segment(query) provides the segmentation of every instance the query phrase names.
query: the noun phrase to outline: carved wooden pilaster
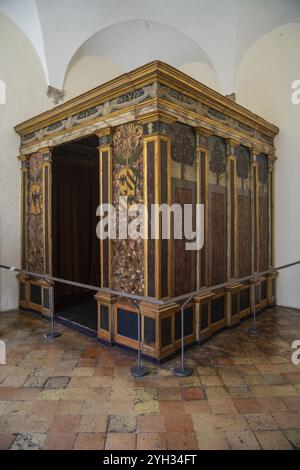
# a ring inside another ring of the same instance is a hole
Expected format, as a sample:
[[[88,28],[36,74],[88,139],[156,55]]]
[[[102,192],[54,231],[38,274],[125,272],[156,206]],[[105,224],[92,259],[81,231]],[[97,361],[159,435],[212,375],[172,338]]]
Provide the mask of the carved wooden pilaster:
[[[29,166],[28,161],[30,156],[22,154],[17,157],[21,163],[21,265],[22,269],[27,269],[27,257],[28,235],[28,170]]]
[[[238,142],[232,139],[227,139],[227,279],[229,280],[237,277],[237,196],[236,173],[236,149],[239,144]]]
[[[112,145],[112,128],[108,127],[98,132],[97,135],[99,138],[99,182],[100,192],[99,199],[100,205],[105,204],[112,204],[112,154],[113,150]],[[112,277],[111,268],[112,270],[111,261],[111,241],[109,237],[104,240],[100,240],[100,277],[101,287],[111,288],[111,275]]]
[[[155,240],[151,234],[151,208],[152,204],[164,204],[171,205],[171,137],[169,131],[169,125],[175,120],[166,113],[158,112],[142,118],[138,121],[143,125],[144,131],[143,144],[144,166],[144,200],[148,213],[148,218],[145,222],[146,236],[144,243],[144,292],[146,296],[158,298],[165,298],[173,296],[173,243],[172,236],[168,239],[162,239],[161,233],[163,220],[161,213],[155,215]],[[171,235],[173,232],[173,228],[169,219]]]
[[[196,129],[197,143],[197,204],[204,204],[204,244],[201,250],[197,252],[197,288],[208,286],[209,282],[209,246],[208,242],[209,234],[208,229],[209,231],[209,205],[208,200],[209,196],[208,187],[208,170],[209,166],[208,160],[209,156],[208,137],[212,134],[207,130],[198,126]]]
[[[252,220],[251,227],[251,270],[252,274],[258,271],[259,267],[259,213],[258,190],[258,175],[257,162],[256,158],[260,151],[253,147],[251,150],[251,222]]]
[[[43,210],[43,234],[44,256],[44,273],[52,275],[52,196],[52,152],[51,148],[47,147],[41,149],[40,152],[42,154],[43,160],[42,168],[43,174]]]
[[[269,253],[268,257],[269,263],[269,268],[275,265],[274,258],[274,241],[273,237],[274,233],[273,223],[274,219],[274,178],[275,162],[277,158],[274,153],[268,155],[268,217],[269,221],[268,226],[269,230],[268,231],[268,239]]]

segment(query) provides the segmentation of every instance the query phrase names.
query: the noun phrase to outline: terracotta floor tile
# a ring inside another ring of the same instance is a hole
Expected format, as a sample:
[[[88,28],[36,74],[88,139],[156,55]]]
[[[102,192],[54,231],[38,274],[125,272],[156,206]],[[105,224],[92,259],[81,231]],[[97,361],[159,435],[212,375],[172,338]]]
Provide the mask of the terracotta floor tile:
[[[165,432],[166,428],[165,423],[165,417],[163,416],[148,415],[138,416],[138,426],[137,428],[138,432],[144,433],[148,433],[153,432],[160,433]]]
[[[12,450],[40,450],[42,447],[46,439],[47,435],[46,433],[20,433],[18,434],[17,434],[15,439],[13,443],[10,448]]]
[[[208,400],[213,399],[230,398],[230,396],[225,386],[210,386],[205,388],[205,392],[208,399]]]
[[[106,450],[135,450],[136,448],[136,434],[134,433],[108,433],[106,438],[105,449]]]
[[[300,409],[300,396],[294,396],[296,397],[287,396],[289,397],[282,396],[280,398],[290,411],[299,411]]]
[[[284,402],[281,398],[271,397],[258,397],[257,400],[263,410],[270,411],[288,411],[288,407],[286,406]]]
[[[211,412],[211,408],[208,400],[187,400],[189,401],[184,401],[185,414],[190,414],[190,415],[194,414],[205,413],[209,413]]]
[[[29,400],[33,400],[37,398],[40,392],[40,389],[36,388],[21,388],[17,390],[13,396],[13,400],[25,400],[23,401]]]
[[[16,435],[11,433],[9,434],[0,434],[0,450],[8,450],[14,441],[16,437]]]
[[[16,389],[11,387],[0,387],[0,400],[10,400],[16,392]]]
[[[105,441],[105,433],[78,433],[74,444],[74,450],[102,450],[104,449]]]
[[[228,441],[231,450],[260,450],[260,446],[254,434],[250,431],[244,431],[242,432],[225,432],[225,435]]]
[[[284,430],[283,433],[288,440],[295,449],[300,449],[300,430]]]
[[[62,377],[51,377],[46,381],[44,385],[44,389],[59,389],[67,387],[68,384],[70,380],[70,377],[64,376],[60,376]]]
[[[134,416],[120,416],[122,415],[116,416],[113,415],[109,417],[108,430],[108,432],[115,432],[119,433],[124,432],[126,433],[135,432],[137,427],[137,418]]]
[[[251,398],[234,398],[233,401],[234,404],[239,413],[245,414],[248,413],[257,413],[262,411],[262,408],[257,399]]]
[[[26,380],[28,376],[26,375],[8,375],[0,385],[0,388],[5,387],[22,387]]]
[[[211,412],[214,414],[225,414],[227,413],[234,414],[238,413],[234,405],[233,400],[229,398],[224,398],[226,399],[212,399],[208,400],[208,402],[210,406]]]
[[[210,375],[204,376],[200,375],[201,384],[205,386],[222,386],[223,384],[222,379],[219,377],[215,375]]]
[[[166,433],[166,437],[167,449],[170,450],[198,450],[198,443],[195,432],[168,432],[170,433]]]
[[[42,449],[49,450],[69,450],[73,449],[74,443],[76,438],[76,434],[74,433],[64,434],[66,433],[49,433],[43,445],[42,444]]]
[[[211,433],[218,431],[235,431],[240,432],[249,430],[249,426],[244,416],[237,413],[235,414],[212,414],[205,413],[197,415],[192,415],[193,422],[195,431],[200,433],[205,431]]]
[[[290,384],[300,384],[300,372],[294,372],[290,373],[284,373],[282,374]]]
[[[166,450],[166,437],[165,433],[159,432],[144,433],[140,432],[137,436],[137,450]]]
[[[205,393],[203,389],[194,387],[189,387],[191,388],[181,388],[181,392],[183,400],[202,400],[206,399]]]
[[[160,388],[159,391],[159,400],[181,400],[182,398],[179,387],[166,387],[164,388]]]
[[[275,421],[278,425],[280,429],[300,429],[300,411],[296,412],[272,412],[272,415]]]
[[[45,400],[39,401],[41,400],[38,400],[33,403],[31,411],[33,415],[46,415],[53,416],[57,411],[59,403],[57,400],[48,400],[50,401]]]
[[[96,415],[92,414],[90,415],[86,414],[82,416],[79,427],[78,428],[78,432],[106,432],[107,430],[108,420],[108,416],[102,415]]]
[[[60,415],[56,414],[53,418],[49,431],[49,433],[64,433],[68,434],[73,432],[73,433],[77,432],[77,429],[81,420],[81,416],[76,416]]]
[[[166,401],[161,401],[159,402],[160,412],[161,415],[170,416],[178,414],[185,414],[185,409],[183,401],[171,400],[164,400]]]
[[[202,432],[197,432],[196,435],[198,443],[199,450],[228,450],[229,448],[229,444],[227,440],[224,432],[222,431],[211,432],[201,431]]]
[[[194,432],[194,428],[192,420],[190,415],[177,415],[173,416],[166,416],[165,419],[166,432],[168,433],[173,432]]]
[[[57,414],[64,415],[80,415],[84,404],[84,400],[60,400],[57,407],[56,412]]]
[[[253,397],[253,395],[249,386],[248,385],[244,385],[242,386],[227,386],[227,388],[229,395],[232,399],[237,398],[249,398]]]
[[[286,437],[282,432],[278,430],[272,431],[258,431],[255,433],[258,440],[263,450],[289,450],[294,449]]]
[[[271,414],[264,412],[262,412],[260,413],[245,414],[245,416],[250,426],[253,431],[278,430],[278,427]]]

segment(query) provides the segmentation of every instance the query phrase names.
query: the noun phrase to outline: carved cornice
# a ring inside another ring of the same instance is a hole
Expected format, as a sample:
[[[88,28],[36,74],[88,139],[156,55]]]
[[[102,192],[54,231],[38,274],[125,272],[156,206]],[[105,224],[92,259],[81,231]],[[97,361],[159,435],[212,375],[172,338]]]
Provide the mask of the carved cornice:
[[[156,110],[156,111],[144,114],[144,115],[138,118],[138,122],[142,124],[146,124],[154,122],[160,121],[164,122],[168,124],[174,124],[172,123],[176,122],[176,118],[173,115],[161,110]]]
[[[255,141],[260,147],[264,147],[268,154],[273,145],[273,139],[278,132],[278,128],[225,97],[194,80],[181,72],[166,64],[159,62],[152,62],[96,88],[18,125],[15,129],[22,139],[22,151],[30,153],[46,145],[55,145],[84,135],[95,134],[103,127],[119,125],[120,121],[127,122],[135,120],[149,122],[160,119],[166,122],[173,122],[177,120],[196,127],[203,126],[206,132],[218,134],[228,137],[233,134],[238,140],[242,138],[244,144],[253,145]]]

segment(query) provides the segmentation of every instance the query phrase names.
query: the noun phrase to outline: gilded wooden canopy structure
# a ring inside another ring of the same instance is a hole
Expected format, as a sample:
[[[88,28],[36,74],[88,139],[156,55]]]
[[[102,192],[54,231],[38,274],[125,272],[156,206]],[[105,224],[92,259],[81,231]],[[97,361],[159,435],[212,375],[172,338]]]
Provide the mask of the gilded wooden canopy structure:
[[[217,330],[235,323],[251,313],[252,301],[259,310],[275,303],[272,236],[273,232],[273,173],[275,158],[274,141],[278,128],[229,99],[166,64],[156,61],[145,65],[26,121],[15,128],[21,139],[20,154],[22,181],[22,266],[24,270],[52,274],[51,154],[55,146],[87,136],[97,135],[99,139],[99,160],[100,202],[116,203],[119,195],[126,195],[130,203],[145,203],[149,208],[152,203],[205,204],[205,245],[200,251],[187,252],[181,240],[99,240],[101,259],[101,286],[158,299],[168,299],[206,287],[211,289],[195,297],[185,308],[185,340],[187,345],[202,340]],[[170,356],[180,347],[180,303],[174,302],[159,306],[150,301],[141,303],[143,353],[157,360]],[[126,319],[135,324],[136,308],[118,297],[100,291],[96,296],[98,304],[98,336],[100,340],[137,348],[137,334],[126,327]],[[20,275],[20,306],[49,314],[48,282]],[[251,297],[250,284],[255,283],[255,299]],[[261,278],[255,274],[265,272]]]

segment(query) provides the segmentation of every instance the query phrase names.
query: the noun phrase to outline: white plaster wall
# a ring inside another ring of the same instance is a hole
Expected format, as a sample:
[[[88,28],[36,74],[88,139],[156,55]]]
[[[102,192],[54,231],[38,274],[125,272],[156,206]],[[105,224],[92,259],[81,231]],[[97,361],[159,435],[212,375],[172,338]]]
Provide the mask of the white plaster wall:
[[[20,164],[17,158],[19,154],[19,139],[13,127],[20,122],[46,109],[49,104],[46,94],[46,82],[38,56],[30,42],[16,25],[4,15],[0,13],[0,79],[6,83],[6,104],[0,104],[0,236],[0,260],[1,264],[20,266]],[[15,274],[0,270],[0,310],[5,310],[17,307],[18,292]]]
[[[276,141],[276,146],[278,159],[275,164],[275,262],[277,266],[300,260],[300,134],[299,130],[300,120],[300,105],[293,104],[291,100],[292,91],[291,86],[292,81],[300,78],[300,23],[284,25],[270,32],[255,44],[249,51],[242,62],[237,74],[236,85],[237,102],[277,125],[281,129]],[[279,272],[278,280],[277,301],[279,305],[294,307],[300,307],[300,266]]]
[[[110,60],[103,57],[91,56],[80,56],[74,58],[69,65],[64,82],[65,98],[67,100],[72,98],[114,78],[124,73],[124,70]]]
[[[196,62],[192,62],[181,65],[178,69],[190,76],[194,79],[207,86],[215,90],[216,91],[221,92],[219,83],[218,78],[216,74],[212,68],[208,65],[204,63]]]

